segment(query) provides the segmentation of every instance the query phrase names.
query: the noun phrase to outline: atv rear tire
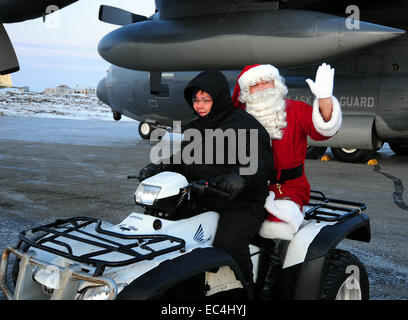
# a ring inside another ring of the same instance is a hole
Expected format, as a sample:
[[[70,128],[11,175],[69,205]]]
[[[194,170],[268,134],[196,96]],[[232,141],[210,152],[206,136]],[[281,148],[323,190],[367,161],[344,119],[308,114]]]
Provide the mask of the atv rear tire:
[[[347,251],[336,249],[334,249],[330,258],[326,276],[323,285],[322,296],[322,300],[369,300],[369,285],[368,276],[364,266],[356,256]]]

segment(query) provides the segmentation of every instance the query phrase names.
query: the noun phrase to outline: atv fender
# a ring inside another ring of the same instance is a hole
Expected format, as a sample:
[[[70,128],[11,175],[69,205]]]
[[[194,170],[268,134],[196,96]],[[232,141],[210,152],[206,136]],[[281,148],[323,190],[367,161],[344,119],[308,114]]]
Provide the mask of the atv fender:
[[[321,296],[322,286],[327,269],[329,258],[333,249],[345,238],[355,240],[366,242],[370,242],[371,238],[370,223],[370,218],[364,214],[359,214],[353,217],[348,218],[334,224],[323,226],[307,248],[303,264],[289,267],[287,271],[290,273],[290,269],[297,270],[297,274],[296,281],[292,284],[294,285],[292,299],[320,299]]]
[[[244,285],[245,283],[243,275],[238,266],[231,256],[221,249],[212,247],[200,248],[195,249],[190,252],[170,260],[166,260],[156,267],[142,275],[127,286],[118,294],[117,299],[122,300],[145,300],[154,297],[159,297],[169,289],[184,281],[207,271],[223,266],[229,266],[234,272],[237,279]]]

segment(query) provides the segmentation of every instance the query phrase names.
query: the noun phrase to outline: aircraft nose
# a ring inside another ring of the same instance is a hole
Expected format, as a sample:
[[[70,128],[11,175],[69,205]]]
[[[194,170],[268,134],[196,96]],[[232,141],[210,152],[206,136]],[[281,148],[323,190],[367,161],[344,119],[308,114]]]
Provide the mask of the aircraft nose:
[[[97,90],[97,96],[99,100],[108,105],[109,105],[109,98],[107,92],[106,82],[106,78],[104,78],[98,83]]]

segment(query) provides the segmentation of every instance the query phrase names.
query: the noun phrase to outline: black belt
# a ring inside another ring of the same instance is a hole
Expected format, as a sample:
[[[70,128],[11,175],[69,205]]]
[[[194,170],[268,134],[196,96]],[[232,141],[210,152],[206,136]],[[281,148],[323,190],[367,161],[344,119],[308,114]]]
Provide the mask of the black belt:
[[[285,181],[294,179],[302,176],[303,175],[303,171],[304,165],[302,164],[299,166],[294,168],[288,169],[276,170],[272,170],[272,174],[269,178],[271,183],[283,182]],[[280,171],[280,176],[279,174]]]

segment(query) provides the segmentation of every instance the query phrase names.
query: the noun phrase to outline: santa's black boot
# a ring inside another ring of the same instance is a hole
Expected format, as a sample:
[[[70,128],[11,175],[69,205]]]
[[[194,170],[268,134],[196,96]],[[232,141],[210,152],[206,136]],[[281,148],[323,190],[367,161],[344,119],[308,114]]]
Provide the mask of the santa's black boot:
[[[271,300],[274,294],[275,288],[281,274],[283,263],[284,257],[285,257],[289,241],[285,240],[277,239],[267,239],[264,243],[266,254],[264,258],[263,264],[267,266],[266,273],[262,274],[264,280],[261,282],[259,296],[259,300]]]

